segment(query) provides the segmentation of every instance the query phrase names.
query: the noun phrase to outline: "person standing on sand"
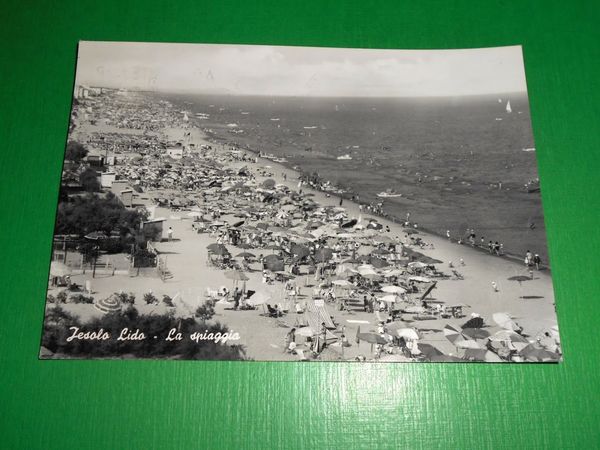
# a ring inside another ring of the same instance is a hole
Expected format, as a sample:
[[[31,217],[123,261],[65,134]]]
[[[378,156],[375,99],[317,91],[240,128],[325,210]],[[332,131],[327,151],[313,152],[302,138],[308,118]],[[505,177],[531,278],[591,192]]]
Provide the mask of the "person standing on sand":
[[[533,263],[535,264],[537,270],[539,271],[540,266],[541,262],[541,258],[540,258],[539,254],[535,254],[533,259]]]
[[[529,267],[532,263],[532,253],[529,251],[531,250],[527,250],[525,257],[525,263],[526,267]]]
[[[173,235],[173,231],[172,227],[169,227],[168,230],[168,241],[172,241]]]
[[[295,332],[296,330],[297,329],[293,328],[286,334],[285,338],[285,342],[284,353],[290,350],[293,342],[295,345]]]
[[[493,280],[491,284],[494,291],[494,292],[498,292],[499,291],[497,283],[494,281]]]
[[[447,230],[446,233],[447,238],[450,242],[451,239],[450,230]]]

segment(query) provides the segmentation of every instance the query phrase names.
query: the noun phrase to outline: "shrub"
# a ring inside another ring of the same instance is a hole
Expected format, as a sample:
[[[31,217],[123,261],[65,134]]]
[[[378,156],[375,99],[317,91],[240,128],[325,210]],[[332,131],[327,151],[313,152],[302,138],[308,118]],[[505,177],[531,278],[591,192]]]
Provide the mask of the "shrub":
[[[158,303],[158,299],[151,293],[146,293],[143,298],[147,305],[148,304],[153,304]]]
[[[59,292],[56,297],[56,303],[66,303],[67,299],[67,295],[66,291],[62,290],[64,291]]]
[[[123,292],[120,292],[115,294],[119,299],[121,303],[122,304],[126,304],[133,305],[135,302],[135,294],[131,293],[128,294]]]
[[[167,295],[163,295],[163,299],[162,300],[165,305],[169,307],[173,307],[175,306],[172,301],[172,299],[171,297]]]
[[[73,295],[69,298],[70,302],[78,304],[82,303],[87,304],[91,304],[94,302],[94,298],[90,296],[86,296],[82,294],[75,294],[77,295]]]

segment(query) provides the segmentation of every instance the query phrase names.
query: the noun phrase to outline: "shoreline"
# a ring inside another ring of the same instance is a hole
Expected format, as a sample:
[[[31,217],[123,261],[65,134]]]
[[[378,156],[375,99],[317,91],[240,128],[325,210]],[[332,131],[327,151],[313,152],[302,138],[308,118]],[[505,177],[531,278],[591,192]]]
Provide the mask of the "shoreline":
[[[262,150],[257,150],[250,148],[240,146],[236,143],[232,143],[225,138],[214,133],[205,131],[202,127],[194,126],[203,136],[204,140],[212,145],[225,145],[233,147],[250,155],[256,157],[258,161],[268,162],[268,165],[289,171],[297,176],[296,180],[299,180],[303,172],[285,163],[279,162],[260,156]],[[470,249],[475,252],[491,257],[504,259],[519,265],[523,266],[524,256],[504,251],[501,256],[494,255],[489,253],[486,248],[476,244],[472,247],[467,241],[459,245],[457,240],[450,239],[427,228],[419,225],[418,231],[432,237],[436,237],[442,239],[455,245]],[[304,184],[303,189],[315,193],[319,192],[325,195],[329,194],[331,198],[339,199],[342,196],[344,204],[351,203],[359,209],[359,203],[343,195],[331,193]],[[398,217],[391,215],[384,216],[371,213],[362,212],[365,218],[370,216],[380,222],[384,221],[397,226],[403,226],[403,222]],[[540,267],[544,272],[551,273],[551,268],[549,264],[541,264]],[[278,183],[285,184],[281,178],[274,174],[273,177]]]

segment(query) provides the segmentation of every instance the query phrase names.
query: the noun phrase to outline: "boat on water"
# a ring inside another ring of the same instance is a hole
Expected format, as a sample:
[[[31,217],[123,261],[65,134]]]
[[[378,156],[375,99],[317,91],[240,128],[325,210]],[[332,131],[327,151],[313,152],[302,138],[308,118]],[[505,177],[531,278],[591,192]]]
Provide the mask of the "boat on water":
[[[531,147],[529,148],[523,148],[522,151],[527,152],[533,152],[535,151],[535,147]]]
[[[538,178],[528,181],[525,185],[525,187],[528,193],[531,193],[540,192],[540,185],[539,178]]]
[[[319,127],[316,126],[306,126],[302,128],[306,129],[315,129]]]
[[[277,118],[272,118],[269,120],[274,121],[278,121],[281,119]]]
[[[512,111],[511,104],[510,106],[510,101],[507,101],[506,107],[506,111],[507,113],[511,113]]]
[[[400,197],[403,195],[400,193],[396,193],[394,190],[388,189],[385,191],[381,192],[377,194],[377,197],[382,198],[391,198]]]
[[[348,154],[344,154],[346,155],[339,156],[338,155],[337,160],[352,160],[352,157]]]
[[[287,159],[285,158],[273,158],[272,161],[275,162],[279,163],[283,163],[287,162]]]

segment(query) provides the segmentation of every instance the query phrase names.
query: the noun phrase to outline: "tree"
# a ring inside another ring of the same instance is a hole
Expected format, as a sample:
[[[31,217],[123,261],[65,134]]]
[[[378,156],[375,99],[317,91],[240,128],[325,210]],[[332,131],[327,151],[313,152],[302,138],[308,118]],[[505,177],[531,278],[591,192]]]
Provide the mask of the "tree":
[[[90,233],[100,231],[109,236],[114,232],[118,234],[123,250],[129,251],[135,240],[135,235],[138,231],[141,221],[147,217],[147,212],[140,210],[134,210],[125,208],[115,196],[109,193],[104,198],[92,193],[84,195],[72,197],[69,202],[61,202],[58,207],[55,230],[56,234],[72,234],[77,235],[81,238]]]
[[[96,192],[100,191],[100,183],[98,180],[98,176],[96,171],[88,166],[79,176],[79,180],[84,189],[89,192]]]
[[[65,159],[71,161],[80,161],[88,154],[88,150],[84,146],[78,142],[74,141],[69,141],[66,147],[65,155]]]

